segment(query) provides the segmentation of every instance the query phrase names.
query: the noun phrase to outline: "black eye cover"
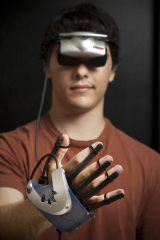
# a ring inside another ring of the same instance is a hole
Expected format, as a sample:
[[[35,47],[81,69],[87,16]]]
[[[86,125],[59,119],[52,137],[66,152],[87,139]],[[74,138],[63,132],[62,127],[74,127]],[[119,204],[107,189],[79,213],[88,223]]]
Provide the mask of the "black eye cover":
[[[107,56],[109,55],[105,54],[104,56],[100,57],[91,58],[86,60],[79,58],[69,57],[71,56],[62,55],[59,51],[58,56],[58,61],[60,65],[67,66],[76,66],[82,63],[89,67],[99,67],[104,66],[107,60]]]

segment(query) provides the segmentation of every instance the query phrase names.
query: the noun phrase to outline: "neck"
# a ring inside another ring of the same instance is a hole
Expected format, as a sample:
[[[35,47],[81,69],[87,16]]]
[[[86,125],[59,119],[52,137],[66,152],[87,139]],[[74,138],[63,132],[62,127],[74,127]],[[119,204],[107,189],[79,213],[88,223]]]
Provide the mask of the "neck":
[[[69,110],[64,107],[59,105],[59,104],[54,102],[50,111],[50,115],[52,122],[57,129],[61,132],[67,134],[71,139],[80,140],[86,140],[84,141],[95,139],[99,137],[103,130],[105,126],[105,123],[103,115],[103,103],[102,101],[99,105],[88,111],[82,111],[78,112],[73,109],[69,111]]]

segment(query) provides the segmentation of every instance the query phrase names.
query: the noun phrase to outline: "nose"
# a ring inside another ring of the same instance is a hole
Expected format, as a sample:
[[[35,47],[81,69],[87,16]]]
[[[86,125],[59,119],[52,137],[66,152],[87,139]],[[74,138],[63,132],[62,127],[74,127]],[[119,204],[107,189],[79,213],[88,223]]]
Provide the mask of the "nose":
[[[89,76],[89,71],[87,67],[82,63],[78,65],[75,69],[74,74],[74,78],[78,80],[81,79],[87,79]]]

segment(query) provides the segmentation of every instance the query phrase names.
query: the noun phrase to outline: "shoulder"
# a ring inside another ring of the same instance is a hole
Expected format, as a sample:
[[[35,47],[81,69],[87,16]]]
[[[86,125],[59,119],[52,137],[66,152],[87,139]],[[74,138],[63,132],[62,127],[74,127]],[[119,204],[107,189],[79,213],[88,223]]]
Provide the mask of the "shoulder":
[[[36,126],[37,120],[33,120],[33,121],[19,127],[13,130],[8,132],[0,133],[0,144],[1,146],[2,142],[15,142],[13,143],[17,144],[22,141],[32,141],[33,137],[34,139],[35,137]],[[46,118],[46,114],[45,116],[41,117],[41,122],[40,120],[41,126],[42,128],[43,126]]]
[[[29,139],[34,132],[35,130],[35,121],[32,122],[23,126],[21,126],[17,128],[16,129],[9,132],[1,133],[0,136],[0,146],[11,143],[15,144],[15,145],[20,143],[22,141]]]
[[[109,131],[108,136],[109,140],[108,140],[110,147],[113,146],[120,152],[127,156],[127,157],[136,159],[140,159],[145,161],[145,159],[149,159],[149,161],[158,161],[158,165],[160,162],[160,154],[154,150],[142,143],[131,137],[122,131],[118,129],[107,119],[104,120],[107,121],[109,125]]]
[[[0,134],[0,149],[1,155],[7,162],[7,159],[11,159],[17,162],[25,162],[33,161],[34,158],[35,160],[35,140],[37,120],[35,120],[25,125],[21,126],[14,130],[9,132],[3,133]],[[37,137],[38,153],[39,157],[40,157],[49,152],[53,146],[54,140],[55,138],[51,132],[50,127],[48,114],[46,114],[40,118]]]
[[[11,131],[3,133],[0,133],[0,148],[1,154],[6,161],[10,159],[12,163],[14,161],[19,163],[24,158],[28,159],[27,158],[27,154],[28,156],[27,149],[28,147],[32,149],[33,148],[32,145],[34,143],[35,133],[36,121],[33,121],[25,125],[19,127]]]

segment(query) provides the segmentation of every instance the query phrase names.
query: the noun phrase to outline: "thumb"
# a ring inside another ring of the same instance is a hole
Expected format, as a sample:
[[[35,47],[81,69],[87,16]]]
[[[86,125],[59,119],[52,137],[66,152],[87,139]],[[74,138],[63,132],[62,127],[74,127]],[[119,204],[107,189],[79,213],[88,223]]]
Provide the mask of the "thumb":
[[[69,138],[67,134],[62,134],[62,137],[60,146],[61,146],[62,146],[62,149],[61,147],[59,147],[55,155],[56,155],[57,158],[60,164],[61,164],[61,162],[63,158],[68,150],[69,142]],[[65,147],[67,147],[67,148],[63,148],[63,147],[64,146]]]
[[[68,148],[61,148],[59,147],[55,155],[57,158],[59,163],[59,167],[63,167],[62,166],[61,162],[63,158],[68,150]],[[54,159],[50,161],[48,168],[48,178],[50,178],[52,171],[54,171],[56,168],[56,164]],[[67,134],[62,134],[61,143],[60,145],[63,146],[69,146],[69,138]]]

